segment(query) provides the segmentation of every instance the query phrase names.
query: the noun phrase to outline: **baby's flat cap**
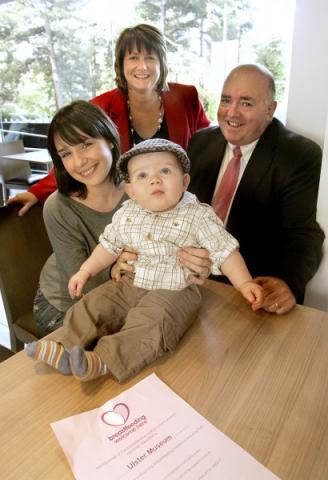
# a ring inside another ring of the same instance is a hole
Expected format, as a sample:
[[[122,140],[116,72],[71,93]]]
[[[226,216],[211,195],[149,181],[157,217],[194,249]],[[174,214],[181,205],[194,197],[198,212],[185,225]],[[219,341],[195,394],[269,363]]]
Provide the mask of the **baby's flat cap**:
[[[184,149],[179,145],[175,143],[165,139],[158,138],[154,138],[140,142],[120,157],[120,158],[117,164],[117,169],[119,174],[123,179],[128,180],[128,173],[127,168],[129,160],[133,157],[140,154],[155,152],[170,152],[174,154],[177,158],[181,165],[184,173],[188,173],[190,170],[190,161]]]

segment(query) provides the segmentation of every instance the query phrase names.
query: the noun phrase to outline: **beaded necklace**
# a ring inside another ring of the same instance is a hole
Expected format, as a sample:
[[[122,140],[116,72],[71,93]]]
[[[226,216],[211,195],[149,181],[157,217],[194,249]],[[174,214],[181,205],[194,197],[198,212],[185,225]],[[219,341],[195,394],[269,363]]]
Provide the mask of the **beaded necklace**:
[[[131,112],[129,97],[128,99],[127,97],[128,114],[130,125],[131,136],[133,143],[134,144],[135,144],[134,139],[136,135],[140,138],[141,138],[137,132],[135,130],[133,126],[133,118]],[[157,122],[157,128],[155,134],[160,130],[162,125],[163,119],[163,107],[162,100],[161,96],[158,96],[159,104],[159,114]]]

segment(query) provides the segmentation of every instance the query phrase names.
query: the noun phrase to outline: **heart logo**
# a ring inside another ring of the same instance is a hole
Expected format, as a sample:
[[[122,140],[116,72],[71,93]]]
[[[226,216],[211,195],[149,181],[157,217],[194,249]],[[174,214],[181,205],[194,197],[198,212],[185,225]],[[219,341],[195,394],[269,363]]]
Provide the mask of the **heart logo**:
[[[120,403],[115,405],[113,409],[103,413],[101,417],[102,421],[106,424],[112,426],[121,426],[125,424],[128,418],[130,413],[129,409],[127,405],[123,403]]]

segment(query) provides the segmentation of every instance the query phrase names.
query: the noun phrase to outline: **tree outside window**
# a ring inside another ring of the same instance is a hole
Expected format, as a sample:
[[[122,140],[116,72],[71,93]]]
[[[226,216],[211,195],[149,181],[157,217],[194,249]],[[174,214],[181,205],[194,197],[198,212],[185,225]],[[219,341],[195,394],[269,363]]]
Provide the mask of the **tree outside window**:
[[[275,76],[278,87],[278,100],[283,100],[286,83],[288,35],[283,37],[277,28],[275,35],[265,41],[257,41],[260,37],[256,20],[256,12],[261,8],[281,8],[281,1],[274,2],[254,0],[124,0],[111,2],[99,0],[10,0],[0,5],[1,14],[0,27],[0,104],[2,119],[17,118],[48,121],[59,107],[77,98],[88,99],[114,87],[114,48],[116,39],[122,28],[139,23],[152,23],[163,31],[167,43],[170,72],[168,77],[172,81],[196,84],[209,117],[215,120],[219,94],[223,80],[230,69],[239,63],[258,62],[267,66]],[[289,20],[290,32],[292,28],[293,0],[285,0],[283,4]],[[268,26],[272,24],[272,18],[267,17]]]

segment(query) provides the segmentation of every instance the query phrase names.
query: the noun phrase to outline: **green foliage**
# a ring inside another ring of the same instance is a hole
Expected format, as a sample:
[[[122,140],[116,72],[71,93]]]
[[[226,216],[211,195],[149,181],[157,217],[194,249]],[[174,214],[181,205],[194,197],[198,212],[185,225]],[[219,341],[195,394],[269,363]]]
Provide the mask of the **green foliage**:
[[[141,0],[138,4],[137,9],[141,16],[146,21],[151,21],[157,24],[167,38],[169,51],[175,51],[179,48],[194,48],[190,41],[194,30],[199,39],[199,48],[198,52],[202,57],[205,47],[210,51],[210,45],[212,41],[222,41],[225,32],[228,40],[239,38],[252,26],[250,19],[250,7],[247,0],[156,0],[150,1],[146,0]]]
[[[210,92],[204,88],[202,87],[198,87],[198,91],[206,113],[208,118],[213,122],[216,122],[217,120],[218,98]]]
[[[37,118],[46,120],[47,118],[51,117],[56,108],[54,98],[52,94],[52,90],[48,88],[49,80],[46,75],[41,72],[35,73],[31,71],[31,72],[25,75],[17,96],[17,103],[23,110],[28,118],[33,119]]]
[[[98,47],[106,50],[108,46],[108,40],[96,37],[94,25],[90,26],[80,18],[76,18],[76,14],[85,4],[86,0],[18,0],[7,5],[1,7],[2,17],[0,27],[0,43],[1,51],[7,53],[0,56],[0,103],[13,102],[25,109],[32,115],[32,106],[34,102],[34,112],[38,112],[43,117],[46,113],[50,118],[57,108],[74,99],[81,98],[87,99],[96,94],[102,87],[102,79],[106,78],[106,84],[110,75],[108,68],[105,74],[105,64],[100,65],[96,59],[98,55]]]
[[[137,9],[144,21],[150,20],[162,30],[166,39],[169,55],[169,64],[175,81],[186,83],[193,83],[204,88],[209,85],[209,80],[206,76],[210,70],[212,50],[212,43],[224,40],[237,40],[240,46],[243,35],[251,26],[250,8],[247,0],[150,0],[140,0]]]
[[[16,22],[12,15],[4,12],[1,19],[0,28],[0,101],[2,105],[8,102],[13,102],[15,99],[15,93],[19,86],[19,81],[25,70],[26,66],[24,61],[16,58],[16,49],[17,47],[12,33],[15,28]]]
[[[277,39],[272,41],[265,45],[255,45],[256,59],[257,63],[259,63],[265,66],[270,70],[273,75],[275,79],[276,87],[276,99],[279,103],[283,99],[285,87],[285,65],[283,61],[283,42],[279,39],[278,41]]]
[[[50,118],[59,107],[77,98],[88,99],[115,86],[114,75],[114,49],[116,38],[123,27],[103,28],[87,18],[83,20],[79,12],[89,0],[14,0],[1,6],[0,29],[0,104],[4,113],[9,114],[16,104],[17,110],[33,118],[37,116]],[[235,40],[239,49],[244,35],[252,26],[251,9],[247,0],[136,0],[136,12],[139,16],[138,20],[152,23],[162,30],[166,37],[171,80],[183,83],[195,84],[199,90],[209,118],[216,120],[217,96],[211,93],[214,81],[210,78],[213,42]],[[266,65],[273,73],[277,81],[278,98],[282,95],[285,68],[281,58],[282,43],[278,40],[264,46],[256,46],[257,61]],[[105,14],[110,17],[110,11]]]

